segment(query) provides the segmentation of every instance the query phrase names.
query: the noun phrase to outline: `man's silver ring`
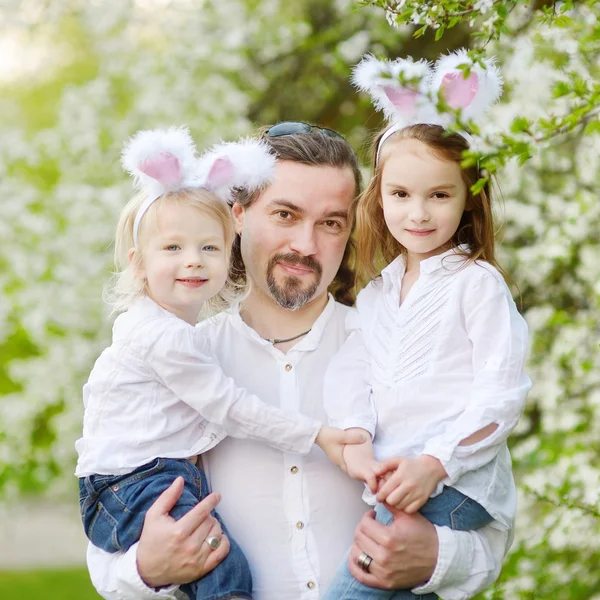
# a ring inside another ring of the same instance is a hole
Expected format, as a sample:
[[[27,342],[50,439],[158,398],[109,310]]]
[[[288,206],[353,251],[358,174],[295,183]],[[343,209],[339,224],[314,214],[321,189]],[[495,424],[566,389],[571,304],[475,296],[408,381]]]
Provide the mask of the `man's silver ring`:
[[[209,546],[213,551],[217,549],[220,545],[221,541],[218,537],[214,536],[208,536],[205,541],[206,541]]]
[[[370,556],[363,552],[361,552],[358,558],[357,564],[364,572],[369,573],[370,566],[372,562],[372,558]]]

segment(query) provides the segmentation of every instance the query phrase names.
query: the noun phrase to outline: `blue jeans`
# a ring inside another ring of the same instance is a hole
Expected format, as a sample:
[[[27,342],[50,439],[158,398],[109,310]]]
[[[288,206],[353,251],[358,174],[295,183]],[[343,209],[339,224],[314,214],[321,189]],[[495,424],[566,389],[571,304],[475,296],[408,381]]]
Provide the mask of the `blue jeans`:
[[[483,507],[454,488],[445,487],[441,494],[428,500],[419,512],[433,524],[441,526],[447,526],[455,530],[473,530],[478,529],[490,523],[493,519]],[[432,593],[421,595],[415,594],[410,590],[401,590],[389,591],[373,588],[358,582],[351,574],[348,567],[348,555],[342,567],[338,570],[326,592],[323,600],[409,600],[418,599],[429,600],[438,599],[437,595]],[[385,525],[390,525],[393,521],[393,516],[383,504],[377,504],[376,509],[376,519]]]
[[[209,494],[208,485],[204,473],[188,460],[159,458],[125,475],[93,475],[79,479],[81,514],[86,534],[94,545],[108,552],[126,551],[139,540],[146,512],[162,492],[169,487],[178,476],[182,476],[185,482],[182,494],[170,513],[177,521]],[[252,583],[249,565],[238,544],[227,534],[230,541],[230,551],[226,558],[214,569],[197,581],[180,588],[194,600],[222,600],[236,598],[252,599]],[[223,531],[227,531],[219,516],[213,512],[213,516],[218,519]]]

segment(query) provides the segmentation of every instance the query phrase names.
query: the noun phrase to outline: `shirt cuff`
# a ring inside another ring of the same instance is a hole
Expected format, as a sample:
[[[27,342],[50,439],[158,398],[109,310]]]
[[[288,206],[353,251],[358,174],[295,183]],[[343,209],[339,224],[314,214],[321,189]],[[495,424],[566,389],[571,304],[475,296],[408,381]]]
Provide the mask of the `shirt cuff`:
[[[436,566],[432,575],[428,582],[421,586],[412,589],[412,592],[417,595],[422,594],[434,593],[441,587],[446,587],[450,585],[455,581],[462,581],[466,575],[466,565],[455,564],[455,558],[459,552],[459,542],[448,527],[443,527],[435,526],[436,531],[438,538],[438,554]]]
[[[117,570],[117,579],[121,582],[125,597],[137,598],[135,600],[153,600],[162,599],[175,600],[178,586],[174,585],[157,589],[148,587],[140,577],[137,566],[137,544],[134,544],[121,558]]]
[[[367,431],[371,434],[371,438],[373,439],[375,434],[376,424],[376,420],[359,420],[355,417],[351,417],[341,420],[329,419],[329,425],[343,430],[355,428],[361,428]]]

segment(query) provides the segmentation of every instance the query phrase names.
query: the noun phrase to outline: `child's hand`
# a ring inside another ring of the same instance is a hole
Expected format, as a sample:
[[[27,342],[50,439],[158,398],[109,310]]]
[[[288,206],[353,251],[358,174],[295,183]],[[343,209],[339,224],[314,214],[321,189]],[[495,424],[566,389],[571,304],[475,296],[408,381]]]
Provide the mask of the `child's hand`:
[[[367,436],[366,432],[361,433],[362,430],[357,429],[345,431],[337,428],[327,427],[322,427],[317,436],[315,442],[325,453],[332,462],[346,471],[346,465],[343,456],[344,445],[362,444],[367,441]]]
[[[417,458],[395,457],[381,463],[378,474],[381,478],[387,472],[394,471],[380,488],[377,494],[377,500],[388,504],[408,513],[413,513],[420,509],[427,501],[436,488],[438,483],[448,475],[438,459],[428,455],[423,455]]]
[[[372,443],[370,439],[364,443],[346,446],[343,451],[343,458],[345,462],[348,475],[353,478],[365,482],[373,494],[377,491],[377,472],[379,468],[379,464],[373,457]]]

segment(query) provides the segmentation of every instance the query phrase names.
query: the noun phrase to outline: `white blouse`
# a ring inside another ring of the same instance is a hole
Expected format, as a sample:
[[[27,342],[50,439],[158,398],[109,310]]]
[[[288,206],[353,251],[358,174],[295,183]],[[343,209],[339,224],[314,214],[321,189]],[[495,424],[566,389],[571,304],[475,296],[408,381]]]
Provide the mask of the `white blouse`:
[[[449,476],[441,483],[453,486],[482,505],[505,527],[510,527],[516,510],[516,494],[506,440],[520,418],[531,383],[523,369],[528,345],[527,325],[520,315],[500,273],[485,261],[469,262],[451,250],[420,262],[420,274],[401,305],[399,301],[405,262],[401,255],[384,269],[380,278],[372,282],[358,295],[357,312],[348,316],[349,339],[331,362],[325,381],[325,404],[330,423],[341,428],[361,427],[373,434],[375,459],[383,460],[393,456],[418,456],[424,453],[438,458]],[[496,431],[475,445],[459,446],[462,440],[492,422],[497,425]]]
[[[79,478],[93,474],[124,474],[158,457],[171,458],[187,458],[209,450],[228,434],[235,437],[264,442],[278,449],[306,454],[312,446],[320,427],[319,421],[291,410],[286,411],[265,403],[256,396],[238,387],[222,371],[212,351],[209,339],[202,331],[163,309],[147,297],[142,297],[114,321],[112,345],[103,352],[96,362],[84,390],[84,415],[83,436],[75,443],[79,458],[75,473]]]

